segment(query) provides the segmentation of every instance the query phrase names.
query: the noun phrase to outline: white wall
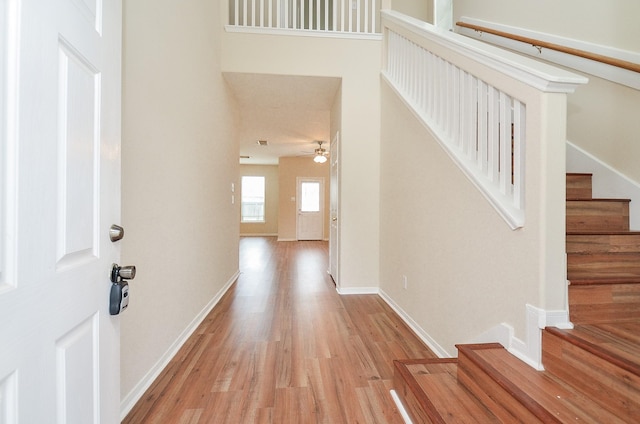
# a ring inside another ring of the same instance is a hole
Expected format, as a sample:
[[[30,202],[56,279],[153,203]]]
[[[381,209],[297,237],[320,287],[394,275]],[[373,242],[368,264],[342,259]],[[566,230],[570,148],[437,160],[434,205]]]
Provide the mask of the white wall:
[[[164,0],[137,0],[124,2],[124,25],[122,183],[123,224],[126,230],[122,255],[123,264],[135,264],[139,273],[131,283],[129,308],[122,314],[121,387],[124,410],[138,397],[195,322],[228,283],[232,282],[238,270],[239,202],[231,203],[231,183],[238,185],[238,149],[235,137],[237,115],[235,106],[220,71],[220,3],[206,0],[179,2]]]
[[[454,0],[454,21],[463,16],[534,30],[638,53],[640,52],[640,27],[637,20],[640,15],[640,2],[633,0],[620,0],[613,2],[590,0],[571,0],[559,2],[551,0],[536,1],[516,0],[508,2],[497,0]],[[568,139],[574,144],[637,183],[640,183],[640,118],[640,91],[613,83],[587,74],[590,81],[588,85],[580,88],[569,97],[568,118]]]
[[[379,276],[377,263],[379,258],[379,121],[380,117],[379,80],[381,57],[381,41],[366,39],[340,39],[317,37],[248,34],[244,33],[225,33],[223,47],[223,72],[259,73],[289,75],[342,77],[341,100],[341,190],[340,277],[342,287],[360,290],[378,286]]]

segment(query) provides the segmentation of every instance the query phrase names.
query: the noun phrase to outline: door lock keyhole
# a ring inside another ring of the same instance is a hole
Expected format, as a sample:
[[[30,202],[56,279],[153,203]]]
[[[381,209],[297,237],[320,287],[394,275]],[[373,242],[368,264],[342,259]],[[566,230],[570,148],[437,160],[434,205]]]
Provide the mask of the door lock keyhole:
[[[110,278],[112,283],[116,284],[125,280],[130,280],[135,278],[136,272],[136,266],[125,266],[121,267],[117,264],[114,263],[112,267],[111,274]]]

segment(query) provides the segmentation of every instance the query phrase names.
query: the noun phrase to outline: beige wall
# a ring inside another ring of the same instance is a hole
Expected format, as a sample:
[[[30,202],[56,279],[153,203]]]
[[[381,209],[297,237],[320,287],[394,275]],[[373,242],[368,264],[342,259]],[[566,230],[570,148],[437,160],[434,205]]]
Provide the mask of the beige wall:
[[[342,287],[355,289],[377,287],[379,283],[379,269],[376,265],[379,259],[379,197],[380,83],[381,41],[368,39],[339,39],[315,37],[246,34],[240,33],[225,33],[223,45],[223,71],[288,75],[340,77],[342,81],[341,96],[341,173],[340,192],[341,200],[340,255],[340,277]]]
[[[240,223],[240,235],[263,235],[274,236],[278,234],[278,218],[279,196],[278,166],[272,165],[240,165],[240,177],[245,176],[265,176],[265,223]],[[238,202],[240,202],[241,196],[241,183],[239,183],[236,197]]]
[[[278,240],[296,240],[297,208],[297,177],[322,177],[324,180],[324,216],[323,221],[324,235],[323,239],[328,240],[329,234],[329,169],[330,171],[329,161],[322,164],[318,164],[314,162],[312,157],[281,157],[279,163],[279,210],[278,227],[279,231],[278,236]]]
[[[496,0],[455,0],[454,5],[454,22],[461,16],[466,16],[529,29],[640,53],[640,26],[637,21],[640,14],[640,2],[633,0],[621,0],[613,2],[590,0],[572,0],[560,2],[548,0],[534,2],[522,0],[507,2]],[[634,181],[640,185],[640,118],[640,91],[600,79],[586,74],[591,82],[569,97],[567,138],[573,143]]]
[[[121,315],[121,391],[125,404],[160,365],[193,322],[238,271],[239,204],[231,202],[231,183],[238,184],[238,149],[234,133],[238,119],[235,106],[220,71],[220,5],[208,0],[181,2],[162,0],[124,1],[122,189],[123,223],[126,230],[122,254],[123,264],[136,264],[138,273],[135,280],[130,283],[130,307]]]
[[[423,0],[419,1],[413,0],[390,0],[390,7],[391,9],[412,17],[422,20],[426,22],[433,23],[433,11],[434,7],[433,0]]]
[[[561,199],[564,195],[564,185],[549,184],[548,180],[564,169],[564,148],[561,142],[550,143],[541,140],[557,141],[564,135],[559,125],[527,126],[527,138],[541,141],[526,151],[528,167],[526,178],[526,222],[523,228],[513,231],[445,152],[435,139],[405,106],[387,85],[382,83],[381,203],[380,257],[381,289],[401,309],[448,355],[456,356],[455,344],[473,341],[504,323],[514,329],[514,337],[526,342],[528,337],[527,304],[546,310],[564,310],[566,303],[566,266],[564,260],[564,226],[563,205],[561,201],[541,202],[540,198]],[[566,106],[560,97],[552,95],[536,100],[532,97],[527,105],[529,115],[537,115],[542,106],[551,106],[552,113],[563,116],[562,110],[551,105]],[[403,288],[402,275],[407,277],[407,289]],[[541,171],[541,163],[554,162]]]

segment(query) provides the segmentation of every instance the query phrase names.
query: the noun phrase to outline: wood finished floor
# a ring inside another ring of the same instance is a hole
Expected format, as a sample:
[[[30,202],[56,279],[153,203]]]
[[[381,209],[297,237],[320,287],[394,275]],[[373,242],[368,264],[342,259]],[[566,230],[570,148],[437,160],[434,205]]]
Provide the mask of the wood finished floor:
[[[301,423],[404,423],[390,395],[393,377],[393,359],[436,357],[403,323],[378,295],[338,295],[331,279],[326,272],[328,265],[327,242],[277,242],[275,238],[249,237],[240,239],[240,277],[182,348],[125,419],[124,424],[151,423],[201,424],[206,423],[270,423],[274,424]]]

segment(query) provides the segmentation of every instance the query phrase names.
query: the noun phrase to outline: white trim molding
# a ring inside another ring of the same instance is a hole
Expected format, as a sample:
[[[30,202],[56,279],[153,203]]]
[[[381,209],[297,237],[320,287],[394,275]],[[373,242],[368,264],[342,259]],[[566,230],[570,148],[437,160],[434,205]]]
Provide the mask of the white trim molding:
[[[336,291],[341,295],[351,295],[372,294],[379,294],[379,288],[377,287],[336,287]]]
[[[450,358],[454,356],[450,354],[415,321],[382,290],[379,290],[379,295],[400,317],[405,323],[427,346],[434,353],[440,358]]]
[[[391,391],[390,389],[390,394],[397,408],[405,423],[406,424],[413,424],[413,423],[410,417],[398,395],[396,391],[392,389]]]
[[[122,421],[135,405],[142,397],[146,391],[174,357],[179,350],[212,310],[218,303],[222,297],[239,277],[241,271],[237,271],[226,283],[222,288],[194,318],[191,322],[169,348],[151,368],[147,373],[121,401],[120,406],[120,413]]]
[[[566,329],[573,328],[569,320],[569,315],[567,310],[547,311],[528,304],[526,306],[526,329],[525,340],[521,340],[514,336],[514,330],[512,326],[506,323],[502,323],[469,342],[470,343],[480,343],[497,342],[501,344],[512,354],[530,366],[537,370],[543,370],[542,357],[542,330],[548,326]]]
[[[337,32],[280,28],[253,27],[245,26],[225,25],[225,31],[229,33],[243,33],[263,35],[298,36],[306,37],[327,38],[350,39],[380,41],[382,40],[382,35],[378,33]]]

